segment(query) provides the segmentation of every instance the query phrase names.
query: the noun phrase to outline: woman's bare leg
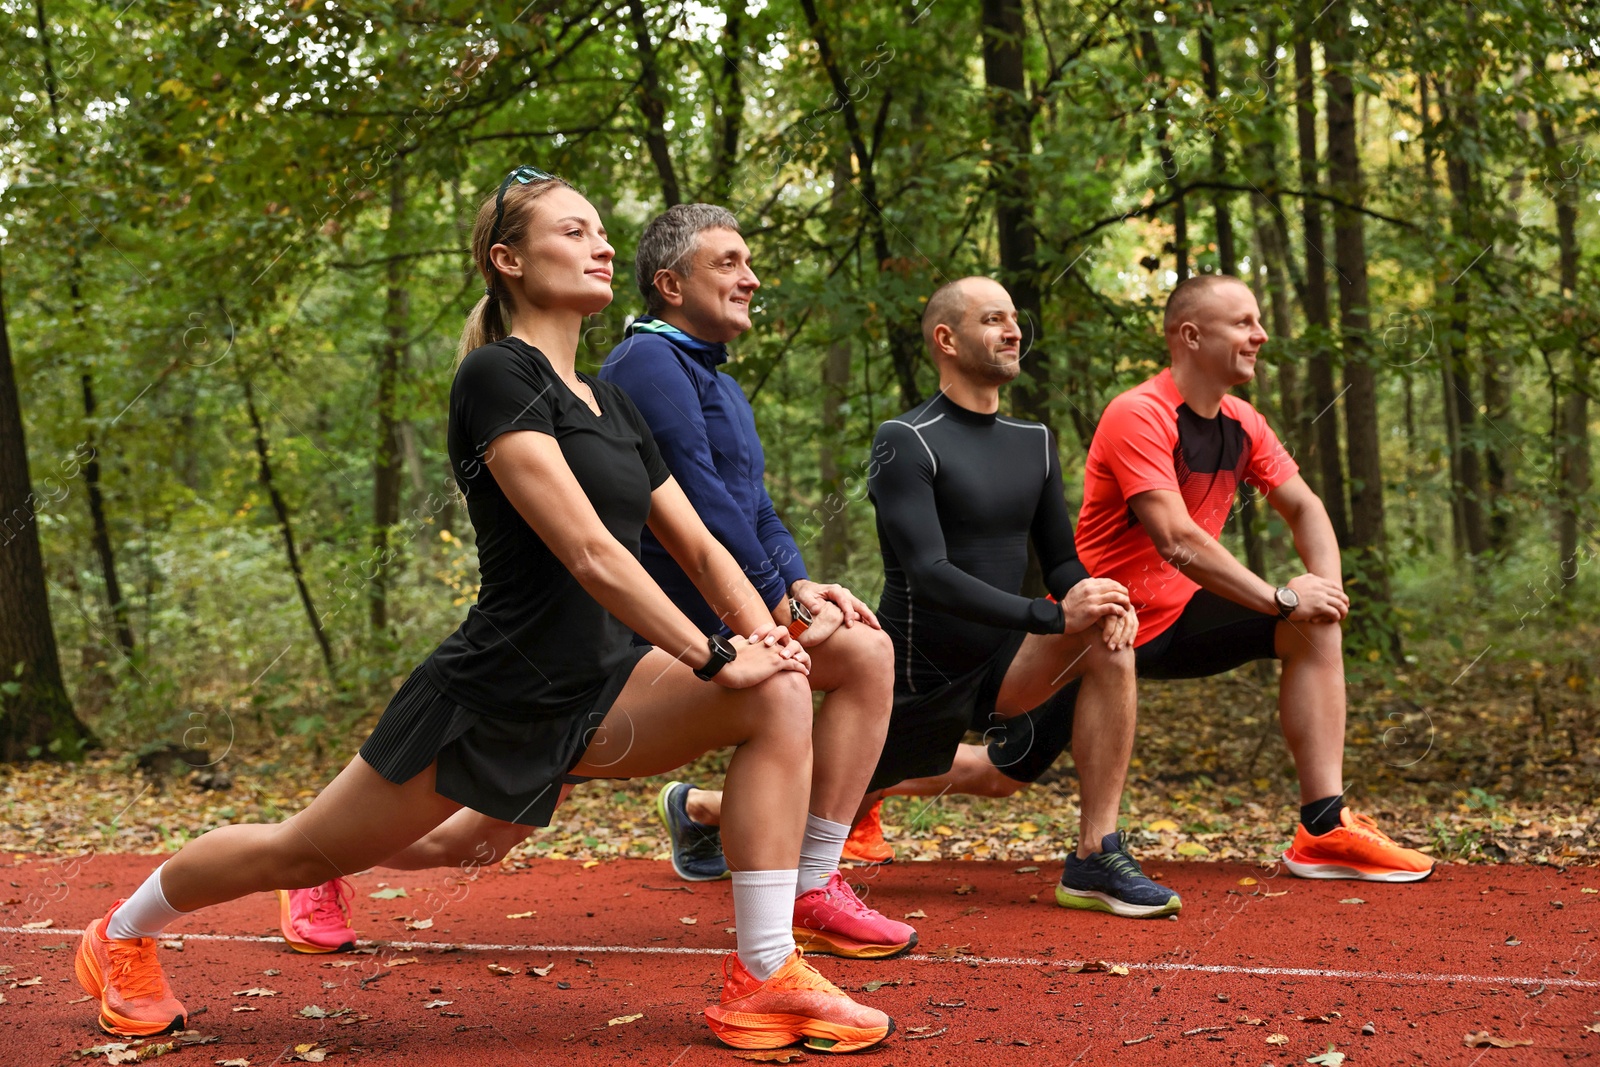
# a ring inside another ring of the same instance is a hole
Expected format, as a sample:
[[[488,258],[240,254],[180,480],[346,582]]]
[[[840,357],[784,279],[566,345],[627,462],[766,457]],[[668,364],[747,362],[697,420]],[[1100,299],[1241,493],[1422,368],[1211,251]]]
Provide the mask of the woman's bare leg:
[[[435,791],[435,768],[433,764],[401,786],[387,781],[358,755],[303,811],[276,825],[229,825],[212,830],[184,847],[162,867],[161,889],[172,908],[185,913],[260,891],[316,886],[331,879],[368,868],[420,838],[461,808]]]
[[[730,870],[794,870],[804,830],[811,775],[811,698],[805,675],[786,670],[749,689],[731,690],[698,680],[689,668],[661,650],[651,650],[635,670],[572,773],[590,777],[641,777],[668,772],[715,748],[737,745],[725,779],[721,833]]]
[[[500,861],[516,846],[538,831],[537,827],[496,819],[464,807],[424,837],[394,855],[379,862],[376,866],[404,870],[420,870],[438,867],[487,864]],[[557,808],[570,794],[574,786],[563,784]]]

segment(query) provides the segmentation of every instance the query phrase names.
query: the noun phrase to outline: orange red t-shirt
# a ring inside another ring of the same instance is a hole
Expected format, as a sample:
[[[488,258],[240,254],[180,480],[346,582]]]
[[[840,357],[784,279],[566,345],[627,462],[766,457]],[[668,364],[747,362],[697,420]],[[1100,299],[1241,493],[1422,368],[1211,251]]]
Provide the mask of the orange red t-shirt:
[[[1168,369],[1110,401],[1099,423],[1087,455],[1084,493],[1077,530],[1078,555],[1092,576],[1116,580],[1128,588],[1140,621],[1136,645],[1142,645],[1171,627],[1199,586],[1162,557],[1127,502],[1138,493],[1163,489],[1181,493],[1192,519],[1213,538],[1218,536],[1230,515],[1241,482],[1263,493],[1270,492],[1298,473],[1298,466],[1259,412],[1246,401],[1225,394],[1217,417],[1205,420],[1186,405]]]

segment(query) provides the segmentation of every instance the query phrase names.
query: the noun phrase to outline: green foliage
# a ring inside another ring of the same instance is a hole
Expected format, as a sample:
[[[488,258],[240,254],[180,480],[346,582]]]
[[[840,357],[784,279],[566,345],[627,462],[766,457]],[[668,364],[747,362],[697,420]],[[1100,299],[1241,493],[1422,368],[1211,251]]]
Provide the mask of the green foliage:
[[[593,3],[203,5],[180,0],[126,7],[48,0],[41,38],[31,3],[1,0],[0,210],[10,316],[34,479],[58,640],[80,710],[115,744],[178,740],[193,708],[220,708],[270,733],[311,738],[356,725],[457,622],[477,591],[469,524],[451,490],[443,436],[453,345],[480,287],[462,251],[476,206],[511,165],[527,161],[572,177],[606,218],[624,265],[643,225],[663,204],[663,181],[644,140],[639,43],[623,16]],[[1594,575],[1581,571],[1577,598],[1554,589],[1555,405],[1578,388],[1576,359],[1593,360],[1595,308],[1574,306],[1555,284],[1557,201],[1579,203],[1580,292],[1595,292],[1593,25],[1563,24],[1545,4],[1496,6],[1363,7],[1354,28],[1380,437],[1396,622],[1404,638],[1434,633],[1463,611],[1537,631],[1593,604]],[[976,4],[818,5],[832,73],[801,3],[646,4],[669,156],[685,198],[723,200],[739,212],[763,279],[753,330],[728,368],[753,398],[774,500],[810,561],[840,545],[836,578],[874,600],[883,578],[862,477],[875,425],[903,408],[890,342],[942,280],[996,270],[996,154]],[[1106,401],[1164,364],[1155,324],[1174,277],[1169,177],[1193,186],[1186,197],[1191,265],[1216,270],[1215,187],[1227,187],[1242,270],[1267,299],[1259,233],[1284,223],[1294,285],[1305,278],[1298,179],[1291,54],[1298,6],[1218,3],[1211,17],[1223,94],[1204,93],[1195,16],[1179,8],[1065,0],[1028,7],[1023,35],[1041,318],[1029,348],[1028,379],[1044,383],[1074,504],[1088,435]],[[1464,386],[1485,414],[1454,443],[1505,465],[1504,478],[1474,489],[1505,536],[1474,570],[1454,548],[1442,352],[1465,344]],[[394,413],[404,428],[402,505],[382,561],[373,544],[378,357],[397,324],[405,347]],[[1289,292],[1289,330],[1266,348],[1256,401],[1290,442],[1279,383],[1294,370],[1306,419],[1319,415],[1304,389],[1306,359],[1338,348]],[[273,482],[290,512],[307,588],[338,669],[327,674],[290,572],[243,405],[247,381],[267,432]],[[117,649],[93,540],[83,465],[92,443],[137,649]],[[581,358],[596,366],[640,307],[627,269],[618,269],[616,302],[592,324]],[[1269,576],[1282,580],[1297,568],[1284,524],[1263,514]],[[1465,204],[1452,198],[1447,162],[1470,162],[1479,191]],[[1532,150],[1537,115],[1549,115],[1562,140],[1552,160]],[[390,625],[375,632],[368,620],[381,563]],[[828,349],[849,347],[847,380],[823,386]],[[1388,635],[1358,616],[1351,643],[1376,651]],[[1138,38],[1151,28],[1164,72],[1152,79]],[[819,416],[826,388],[839,390],[837,422]],[[1471,300],[1466,332],[1452,316],[1458,290]],[[404,321],[393,322],[388,289],[404,290]],[[923,394],[937,384],[925,364],[911,371]],[[1172,148],[1176,175],[1164,175],[1157,140]],[[1505,394],[1498,407],[1484,392],[1491,370]],[[1226,147],[1223,172],[1211,171],[1216,138]]]

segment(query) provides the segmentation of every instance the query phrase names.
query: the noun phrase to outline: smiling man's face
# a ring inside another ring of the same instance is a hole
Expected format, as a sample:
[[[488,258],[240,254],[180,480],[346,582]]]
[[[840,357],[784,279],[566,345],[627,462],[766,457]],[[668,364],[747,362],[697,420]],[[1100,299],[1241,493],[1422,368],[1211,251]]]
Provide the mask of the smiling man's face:
[[[761,283],[751,268],[749,248],[740,234],[725,228],[713,228],[698,233],[695,247],[685,264],[688,269],[681,281],[681,314],[692,335],[706,341],[727,343],[751,328],[750,303]]]

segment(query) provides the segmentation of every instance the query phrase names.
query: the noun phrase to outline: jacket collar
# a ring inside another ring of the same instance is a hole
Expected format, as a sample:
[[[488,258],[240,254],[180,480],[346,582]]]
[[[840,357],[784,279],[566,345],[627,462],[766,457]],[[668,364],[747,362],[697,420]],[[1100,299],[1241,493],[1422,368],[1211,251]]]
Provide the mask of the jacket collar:
[[[709,370],[713,370],[729,358],[726,345],[701,340],[664,321],[648,316],[642,316],[630,323],[625,332],[625,338],[637,333],[658,335],[665,338]]]

